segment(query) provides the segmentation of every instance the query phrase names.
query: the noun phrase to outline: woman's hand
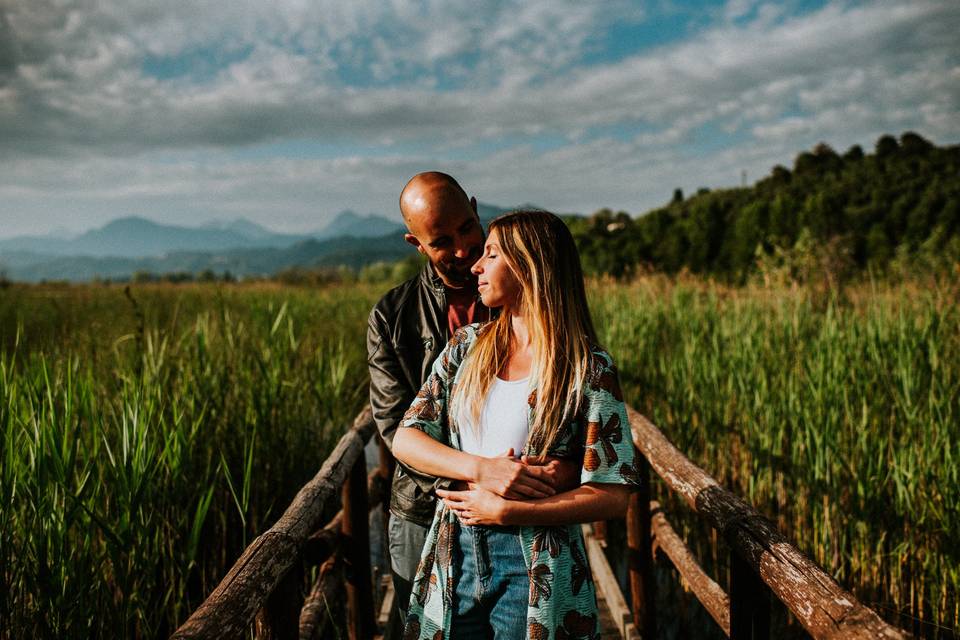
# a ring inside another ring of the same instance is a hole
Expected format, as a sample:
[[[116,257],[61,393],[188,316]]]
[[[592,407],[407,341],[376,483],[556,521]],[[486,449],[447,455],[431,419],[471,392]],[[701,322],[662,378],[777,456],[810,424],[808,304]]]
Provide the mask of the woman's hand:
[[[457,516],[461,523],[468,525],[498,525],[505,524],[505,517],[508,507],[506,499],[486,489],[473,485],[474,488],[463,490],[447,490],[437,489],[436,493]]]
[[[556,471],[554,467],[526,464],[513,458],[513,449],[511,448],[500,457],[483,459],[477,466],[477,472],[474,483],[481,488],[507,499],[521,499],[550,497],[556,493]]]

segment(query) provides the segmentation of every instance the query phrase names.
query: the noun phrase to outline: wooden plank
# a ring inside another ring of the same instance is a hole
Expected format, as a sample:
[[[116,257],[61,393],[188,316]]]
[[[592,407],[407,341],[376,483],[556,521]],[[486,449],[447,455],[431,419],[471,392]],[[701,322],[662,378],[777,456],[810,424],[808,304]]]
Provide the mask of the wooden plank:
[[[318,529],[329,502],[337,498],[351,468],[362,453],[364,444],[376,429],[368,406],[356,419],[353,426],[341,439],[314,478],[302,488],[285,512],[271,529],[254,540],[207,599],[174,634],[172,638],[221,638],[240,637],[246,633],[257,611],[300,555],[302,546],[309,535]]]
[[[625,640],[634,640],[640,637],[632,618],[632,613],[627,605],[616,579],[605,556],[600,542],[594,534],[589,524],[583,524],[582,528],[584,540],[592,575],[598,594],[603,597],[621,637]]]
[[[383,597],[377,619],[378,627],[385,628],[388,624],[395,596],[392,579],[392,575],[388,573],[382,577],[381,584],[381,588],[383,593]]]
[[[730,603],[730,640],[768,640],[770,633],[770,607],[767,588],[752,568],[732,549],[730,555],[729,593]]]
[[[727,636],[730,636],[730,599],[721,587],[705,573],[685,543],[671,526],[657,502],[651,502],[652,527],[655,538],[654,545],[666,554],[690,589]]]
[[[365,471],[365,462],[361,456],[355,462],[342,492],[343,499],[343,516],[341,525],[347,601],[347,629],[350,640],[367,640],[373,636],[375,629],[371,575],[369,526],[369,510],[367,502],[367,479]]]
[[[632,408],[627,407],[635,442],[656,472],[672,490],[680,494],[691,508],[722,534],[740,556],[797,618],[811,636],[817,639],[828,638],[871,639],[875,638],[906,639],[905,633],[883,621],[877,614],[862,604],[781,535],[773,524],[740,498],[720,487],[716,481],[680,453],[651,422]]]
[[[657,638],[656,605],[656,587],[651,540],[651,501],[649,464],[640,454],[637,458],[639,489],[631,495],[626,516],[628,567],[630,583],[631,607],[634,622],[643,638]]]

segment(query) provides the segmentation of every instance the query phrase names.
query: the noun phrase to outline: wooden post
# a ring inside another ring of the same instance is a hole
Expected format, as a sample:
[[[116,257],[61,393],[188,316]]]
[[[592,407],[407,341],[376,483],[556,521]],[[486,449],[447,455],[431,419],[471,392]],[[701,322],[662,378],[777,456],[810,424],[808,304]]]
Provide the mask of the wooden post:
[[[379,473],[383,481],[382,516],[382,525],[383,555],[385,564],[384,573],[389,576],[391,564],[389,548],[389,507],[391,495],[391,486],[396,462],[389,448],[378,432],[377,434],[379,453]]]
[[[754,569],[736,551],[730,550],[730,639],[735,640],[768,640],[770,633],[770,606],[766,587]]]
[[[345,576],[347,600],[347,629],[350,640],[367,640],[373,637],[375,630],[375,620],[373,608],[368,517],[367,478],[364,456],[360,455],[352,468],[342,494],[343,510],[342,526]]]
[[[645,457],[638,453],[637,460],[640,488],[631,495],[626,518],[628,562],[631,596],[631,607],[635,623],[643,639],[656,638],[656,598],[651,537],[650,500],[651,495],[649,465]]]
[[[299,618],[304,599],[301,590],[301,582],[303,578],[303,563],[296,563],[286,574],[274,590],[258,613],[256,621],[256,636],[258,640],[297,640],[299,636]]]
[[[592,527],[593,536],[604,549],[607,544],[607,521],[603,520],[593,522]]]

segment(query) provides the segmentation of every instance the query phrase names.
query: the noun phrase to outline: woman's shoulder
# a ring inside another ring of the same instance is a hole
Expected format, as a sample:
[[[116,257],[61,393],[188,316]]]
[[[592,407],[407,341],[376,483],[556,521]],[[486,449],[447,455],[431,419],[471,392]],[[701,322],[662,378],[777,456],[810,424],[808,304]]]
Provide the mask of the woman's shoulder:
[[[482,322],[477,322],[465,325],[456,330],[448,343],[448,348],[455,349],[461,347],[468,346],[492,324],[489,320]]]
[[[591,348],[590,359],[590,369],[587,379],[587,384],[593,389],[610,393],[616,401],[622,401],[623,397],[621,392],[618,371],[613,358],[607,350],[598,344],[593,344]]]
[[[438,360],[448,376],[452,375],[461,363],[479,335],[483,333],[490,322],[478,322],[462,326],[456,330]]]

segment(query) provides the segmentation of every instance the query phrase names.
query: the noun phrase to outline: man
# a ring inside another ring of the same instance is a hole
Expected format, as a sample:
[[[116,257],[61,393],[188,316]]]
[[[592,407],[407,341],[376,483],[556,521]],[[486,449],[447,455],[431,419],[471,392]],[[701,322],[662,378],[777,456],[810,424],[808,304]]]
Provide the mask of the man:
[[[469,269],[481,254],[484,236],[476,209],[476,199],[470,198],[451,176],[436,171],[416,175],[405,186],[400,197],[400,209],[408,231],[403,238],[429,260],[420,273],[387,293],[370,312],[367,338],[368,360],[371,379],[370,398],[373,415],[384,441],[390,448],[398,424],[449,339],[461,325],[490,319],[490,312],[478,299],[475,279]],[[426,534],[434,513],[435,499],[431,492],[435,480],[398,464],[392,482],[390,505],[389,543],[396,604],[403,619]]]
[[[367,343],[370,378],[370,400],[374,419],[386,444],[392,448],[393,436],[404,413],[430,372],[431,366],[458,328],[469,323],[489,320],[491,313],[478,298],[475,276],[469,270],[481,255],[484,239],[475,198],[469,198],[454,178],[444,173],[426,172],[414,176],[403,189],[400,199],[400,209],[408,231],[404,239],[429,260],[418,275],[388,292],[371,311],[368,323]],[[404,620],[413,579],[435,507],[434,485],[435,479],[398,464],[392,482],[390,505],[389,544],[396,607]],[[579,482],[579,464],[556,464],[534,467],[518,462],[519,471],[505,482],[576,486]]]

